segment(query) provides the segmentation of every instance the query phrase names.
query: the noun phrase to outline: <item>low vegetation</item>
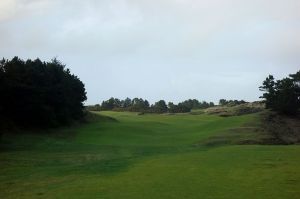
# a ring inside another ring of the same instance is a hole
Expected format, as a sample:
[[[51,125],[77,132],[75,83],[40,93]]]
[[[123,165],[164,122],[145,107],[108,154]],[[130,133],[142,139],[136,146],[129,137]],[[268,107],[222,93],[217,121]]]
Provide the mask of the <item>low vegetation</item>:
[[[270,111],[266,111],[262,116],[262,125],[266,132],[268,132],[270,139],[264,140],[264,143],[269,144],[281,144],[285,145],[294,144],[299,144],[300,142],[300,119],[298,115],[297,117],[293,116],[293,117],[280,114]]]
[[[243,103],[239,105],[233,106],[232,105],[228,106],[227,105],[223,106],[217,106],[206,109],[202,112],[209,114],[213,114],[218,115],[223,117],[236,116],[243,115],[247,114],[260,112],[266,109],[264,103],[260,102],[253,102],[251,103]]]

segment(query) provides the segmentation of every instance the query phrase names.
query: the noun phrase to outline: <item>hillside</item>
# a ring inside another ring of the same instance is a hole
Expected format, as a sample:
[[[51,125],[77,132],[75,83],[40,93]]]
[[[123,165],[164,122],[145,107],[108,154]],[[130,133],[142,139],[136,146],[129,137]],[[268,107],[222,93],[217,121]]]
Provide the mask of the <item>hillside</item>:
[[[122,198],[244,198],[266,198],[279,199],[283,198],[296,199],[300,195],[299,145],[261,145],[259,141],[271,138],[262,125],[262,114],[258,113],[227,117],[222,117],[212,114],[180,114],[168,115],[148,114],[140,115],[136,113],[118,112],[97,112],[89,123],[80,126],[58,129],[53,132],[18,134],[4,134],[1,141],[0,166],[0,198]]]
[[[205,109],[204,112],[208,114],[215,114],[223,117],[232,116],[236,116],[254,113],[260,112],[264,111],[265,105],[261,102],[254,102],[250,103],[247,103],[234,106],[217,106]]]

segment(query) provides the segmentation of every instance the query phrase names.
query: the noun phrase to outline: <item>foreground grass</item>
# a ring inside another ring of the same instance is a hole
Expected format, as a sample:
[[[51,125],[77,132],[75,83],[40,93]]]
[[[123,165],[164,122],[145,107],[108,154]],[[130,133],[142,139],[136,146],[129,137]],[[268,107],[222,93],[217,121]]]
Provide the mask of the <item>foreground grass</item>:
[[[101,114],[115,119],[109,119],[102,117],[94,122],[77,127],[62,129],[55,133],[39,135],[34,134],[20,135],[4,135],[1,143],[0,164],[0,198],[273,198],[298,198],[300,194],[300,146],[279,146],[235,145],[241,141],[258,138],[264,135],[255,128],[259,123],[259,115],[255,114],[224,118],[205,114],[197,115],[180,114],[176,115],[139,115],[132,113],[102,112]]]

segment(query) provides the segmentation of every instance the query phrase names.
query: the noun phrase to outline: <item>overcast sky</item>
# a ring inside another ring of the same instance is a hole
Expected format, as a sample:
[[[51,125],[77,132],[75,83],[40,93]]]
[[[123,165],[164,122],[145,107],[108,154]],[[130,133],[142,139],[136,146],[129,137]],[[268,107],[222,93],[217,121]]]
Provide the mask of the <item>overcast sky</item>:
[[[0,56],[9,59],[16,55],[24,59],[29,58],[33,59],[38,57],[45,61],[56,57],[64,63],[85,83],[88,96],[87,104],[95,104],[112,96],[120,98],[131,97],[140,97],[148,99],[152,103],[160,99],[176,102],[190,98],[217,102],[220,98],[233,99],[257,100],[260,95],[258,88],[268,74],[274,74],[278,79],[300,70],[300,0],[0,0]]]

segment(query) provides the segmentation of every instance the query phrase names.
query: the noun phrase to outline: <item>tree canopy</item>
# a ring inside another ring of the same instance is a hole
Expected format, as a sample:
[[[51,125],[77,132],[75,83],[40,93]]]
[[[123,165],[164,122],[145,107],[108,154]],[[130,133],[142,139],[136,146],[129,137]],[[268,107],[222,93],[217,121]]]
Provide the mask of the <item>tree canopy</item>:
[[[93,111],[105,110],[124,111],[142,112],[157,113],[164,113],[168,112],[173,113],[182,113],[189,112],[193,109],[197,109],[206,108],[214,106],[214,102],[207,102],[203,101],[201,102],[196,99],[189,99],[179,103],[176,106],[175,104],[171,102],[167,103],[163,100],[160,100],[151,105],[150,104],[148,100],[140,98],[135,98],[131,99],[127,97],[126,99],[122,100],[115,98],[111,97],[111,98],[102,102],[100,108],[98,104],[93,106],[88,106],[87,109]]]
[[[39,59],[33,60],[29,59],[25,61],[17,57],[10,60],[2,59],[0,63],[0,91],[1,95],[0,102],[1,121],[11,122],[18,125],[25,126],[37,126],[46,127],[55,126],[68,123],[74,120],[80,119],[83,115],[83,102],[87,99],[84,85],[77,76],[73,75],[61,62],[55,59],[49,62],[43,62]]]
[[[220,99],[219,101],[219,105],[224,106],[234,106],[247,103],[246,101],[242,100],[232,100]]]
[[[159,100],[159,101],[155,103],[152,107],[152,109],[155,111],[153,112],[160,113],[164,113],[168,111],[168,107],[165,101],[163,100]]]
[[[266,108],[271,109],[278,112],[291,115],[294,115],[298,113],[300,106],[300,71],[297,72],[297,73],[289,75],[289,77],[279,80],[275,80],[275,78],[271,75],[268,76],[263,82],[262,86],[259,86],[260,90],[264,92],[262,96],[260,97],[265,100]]]

